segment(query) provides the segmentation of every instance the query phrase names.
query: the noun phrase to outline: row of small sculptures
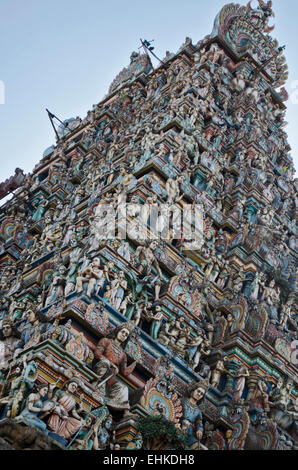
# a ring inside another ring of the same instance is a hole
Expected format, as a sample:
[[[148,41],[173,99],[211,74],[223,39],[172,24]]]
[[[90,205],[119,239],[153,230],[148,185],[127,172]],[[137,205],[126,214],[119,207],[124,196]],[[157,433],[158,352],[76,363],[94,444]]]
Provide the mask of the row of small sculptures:
[[[110,431],[113,419],[110,413],[106,412],[106,408],[117,411],[123,411],[123,417],[130,416],[129,392],[127,386],[116,379],[119,372],[124,377],[131,374],[136,366],[135,362],[127,366],[127,357],[123,347],[135,325],[129,322],[121,325],[114,331],[110,338],[103,338],[99,341],[95,351],[96,362],[94,368],[98,378],[95,385],[100,394],[102,405],[98,410],[86,411],[80,398],[80,407],[74,397],[78,391],[81,381],[76,377],[71,378],[59,387],[60,380],[53,384],[36,383],[38,375],[38,366],[34,360],[27,362],[26,355],[10,364],[9,369],[1,371],[1,397],[0,401],[2,418],[9,417],[25,420],[28,424],[35,426],[64,445],[75,448],[79,441],[84,439],[88,433],[88,438],[85,444],[94,449],[103,449],[110,443]],[[196,403],[202,399],[208,387],[202,382],[189,392],[189,400],[186,398],[183,426],[189,425],[188,434],[192,434],[192,423],[199,418],[197,425],[197,431],[202,430],[202,415],[199,409],[193,414],[187,415],[190,411],[187,407],[188,402],[196,408]],[[3,328],[6,340],[10,338],[7,321]],[[97,412],[98,418],[90,430],[92,419]],[[93,442],[92,447],[90,441],[93,436]],[[128,448],[133,448],[131,442]],[[200,393],[197,398],[197,389]],[[5,339],[3,344],[7,346]]]
[[[129,337],[136,328],[135,324],[131,321],[121,325],[112,333],[111,338],[104,338],[99,341],[94,353],[95,358],[99,361],[95,364],[94,368],[99,378],[106,378],[110,373],[112,377],[117,375],[119,371],[124,376],[130,375],[133,371],[136,365],[136,361],[127,367],[127,356],[123,348]],[[22,347],[27,339],[36,340],[32,335],[33,332],[38,333],[38,340],[40,340],[42,331],[47,331],[41,329],[37,316],[33,311],[29,311],[28,315],[28,321],[23,328],[21,336],[19,339],[20,334],[9,320],[4,320],[1,332],[1,364],[8,368],[8,361],[15,359],[22,353]],[[215,388],[219,387],[221,381],[224,376],[229,376],[235,378],[234,389],[234,398],[237,402],[242,398],[249,372],[246,367],[239,367],[236,374],[227,367],[229,364],[227,357],[223,357],[216,364],[211,373],[210,367],[205,364],[201,369],[200,373],[206,379],[210,380],[211,385]],[[127,387],[118,383],[114,380],[109,380],[109,404],[111,407],[113,402],[115,407],[126,411],[129,409],[128,398],[128,391]],[[283,380],[279,379],[274,394],[274,400],[280,399],[279,404],[283,404],[283,408],[285,411],[293,388],[293,382],[289,379],[284,389],[283,386]],[[198,340],[193,342],[188,350],[192,362],[198,364],[202,354],[206,356],[210,351],[206,351],[201,345],[206,345],[207,341],[204,341],[202,334],[198,336]],[[181,319],[174,322],[173,327],[169,336],[164,338],[168,341],[173,341],[173,345],[176,349],[179,342],[179,333],[184,330]],[[14,391],[10,395],[15,401],[16,397]],[[288,395],[283,394],[286,390]],[[48,324],[47,327],[54,327]]]
[[[161,276],[152,276],[151,271],[152,265],[160,270],[158,260],[154,254],[155,241],[145,248],[140,246],[139,256],[144,255],[140,269],[144,270],[140,278],[133,284],[124,271],[116,272],[114,263],[110,262],[103,267],[100,257],[94,257],[85,268],[77,272],[76,287],[73,281],[74,277],[69,278],[72,282],[68,283],[65,274],[66,269],[63,264],[54,275],[52,282],[49,286],[45,303],[45,307],[51,306],[62,300],[73,291],[99,300],[98,295],[102,296],[104,301],[150,335],[168,348],[173,350],[195,370],[199,366],[200,358],[210,354],[213,342],[213,335],[218,323],[222,318],[222,312],[209,307],[207,298],[211,290],[212,282],[206,281],[201,285],[191,285],[192,271],[175,276],[184,287],[183,293],[179,294],[178,300],[184,306],[188,305],[188,290],[196,294],[196,301],[195,312],[197,320],[196,327],[192,326],[183,315],[168,321],[162,310],[162,301],[159,297],[161,286]],[[35,326],[38,323],[40,332],[50,331],[54,327],[49,320],[41,315],[36,316],[35,307],[29,299],[17,300],[18,295],[24,294],[22,288],[19,293],[14,295],[11,291],[3,296],[1,303],[2,321],[9,319],[17,328],[23,337],[17,348],[29,347],[34,339],[37,345]],[[267,287],[258,276],[253,289],[250,289],[254,310],[264,305],[268,312],[272,322],[276,323],[278,318],[279,294],[275,287],[275,282],[271,281]],[[279,318],[280,328],[288,328],[288,323],[297,334],[297,324],[293,316],[293,297],[288,302],[282,305]],[[234,292],[231,300],[236,301],[238,295],[241,291],[246,278],[243,268],[232,278],[231,288]],[[44,306],[44,295],[39,295],[37,299],[37,307],[40,311]],[[226,318],[229,326],[233,326],[234,317],[231,312]],[[262,298],[258,301],[258,291],[262,291]],[[76,268],[70,268],[74,274]]]

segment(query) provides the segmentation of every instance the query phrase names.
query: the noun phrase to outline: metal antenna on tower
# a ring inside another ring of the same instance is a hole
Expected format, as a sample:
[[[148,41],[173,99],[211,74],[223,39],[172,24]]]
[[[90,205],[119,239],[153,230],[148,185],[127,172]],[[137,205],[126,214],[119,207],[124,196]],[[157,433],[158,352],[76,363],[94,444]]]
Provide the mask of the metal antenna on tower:
[[[46,110],[48,114],[49,118],[55,133],[58,141],[60,140],[60,138],[59,136],[53,120],[55,119],[60,123],[66,128],[68,129],[68,123],[64,124],[66,123],[63,122],[56,116],[52,113],[46,108]]]

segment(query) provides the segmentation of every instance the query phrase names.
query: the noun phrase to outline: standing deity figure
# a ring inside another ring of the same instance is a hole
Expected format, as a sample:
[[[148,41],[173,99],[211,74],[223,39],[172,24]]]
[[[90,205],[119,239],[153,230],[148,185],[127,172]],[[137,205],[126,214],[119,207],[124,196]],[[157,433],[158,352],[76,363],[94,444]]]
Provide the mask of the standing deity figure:
[[[131,309],[130,313],[128,317],[130,319],[132,319],[133,323],[137,326],[141,326],[142,322],[145,317],[145,319],[150,316],[150,312],[149,311],[152,306],[152,302],[146,302],[142,299],[136,302],[136,309]]]
[[[288,406],[290,402],[290,397],[292,392],[293,386],[293,381],[290,379],[288,379],[287,383],[282,386],[280,390],[280,394],[277,401],[278,408],[284,411],[286,411]]]
[[[158,244],[155,240],[147,244],[147,246],[139,246],[135,253],[134,258],[142,280],[146,278],[147,282],[152,281],[151,283],[153,283],[155,292],[155,300],[158,301],[161,287],[161,283],[162,273],[159,264],[158,260],[154,253],[158,246]],[[157,276],[153,277],[151,270],[152,266],[157,272]]]
[[[125,279],[125,275],[124,271],[120,271],[118,274],[111,283],[111,288],[112,292],[110,301],[113,307],[118,311],[120,307],[123,300],[124,300],[125,292],[127,289],[128,285],[126,280]]]
[[[250,287],[251,293],[251,299],[256,300],[258,300],[260,289],[262,287],[264,287],[263,278],[263,274],[258,272],[257,271],[255,278],[252,283]]]
[[[117,250],[117,253],[121,255],[127,262],[130,262],[131,260],[131,255],[129,247],[129,243],[125,241],[122,241],[120,246]]]
[[[211,383],[212,387],[217,388],[219,386],[222,375],[227,372],[225,367],[225,363],[228,361],[228,357],[226,355],[225,357],[224,357],[217,362],[211,376]]]
[[[280,325],[281,327],[286,329],[288,324],[288,320],[292,320],[292,315],[293,317],[292,310],[293,301],[291,298],[286,304],[282,306],[280,318]]]
[[[151,317],[151,321],[152,321],[151,325],[151,329],[150,333],[152,338],[155,340],[157,340],[160,328],[161,328],[163,317],[162,309],[160,305],[156,305],[155,308],[155,310]]]
[[[65,291],[65,297],[66,297],[72,292],[75,290],[76,282],[76,274],[78,269],[79,263],[82,253],[82,248],[79,244],[76,238],[71,238],[70,243],[71,250],[69,254],[69,265],[66,282]]]
[[[167,200],[166,202],[169,204],[172,204],[176,202],[180,195],[180,187],[178,178],[175,178],[169,177],[166,184]]]
[[[77,293],[83,292],[83,284],[87,284],[87,294],[86,292],[87,297],[91,297],[92,294],[96,293],[103,287],[104,281],[104,275],[103,270],[100,269],[101,263],[101,259],[96,257],[92,261],[83,271],[78,274],[76,281],[76,289]],[[96,292],[94,292],[95,286],[96,288]]]
[[[8,396],[5,397],[0,400],[0,404],[6,404],[7,407],[6,412],[6,418],[13,418],[17,416],[21,411],[24,404],[25,397],[33,388],[35,384],[37,377],[37,364],[34,360],[27,364],[26,356],[23,356],[22,365],[17,366],[13,373],[13,377],[14,377],[11,381],[10,391]]]
[[[263,297],[268,307],[269,312],[269,316],[271,320],[274,324],[278,319],[278,315],[277,308],[279,304],[280,300],[280,291],[278,287],[276,285],[274,280],[271,280],[268,287],[264,287]]]
[[[111,337],[102,338],[99,342],[94,353],[95,357],[98,361],[96,366],[97,370],[101,370],[101,375],[103,366],[107,368],[106,374],[109,378],[106,385],[107,406],[117,410],[124,410],[124,416],[128,415],[130,408],[128,387],[123,383],[116,379],[117,374],[119,373],[124,377],[129,376],[133,371],[137,363],[135,362],[128,366],[127,363],[127,357],[124,349],[124,345],[133,331],[135,326],[132,322],[128,322],[121,325],[113,331]]]
[[[52,324],[47,322],[46,317],[40,313],[30,308],[25,313],[25,320],[22,326],[21,337],[19,341],[16,345],[15,356],[19,355],[22,351],[27,349],[32,346],[36,346],[41,340],[42,336],[47,337],[48,333],[56,327]]]
[[[256,104],[258,103],[260,97],[260,93],[259,84],[256,82],[255,81],[251,87],[251,85],[246,88],[245,92],[245,96]]]
[[[236,377],[238,378],[236,380],[234,398],[235,402],[239,402],[242,397],[246,381],[246,378],[249,377],[249,373],[248,369],[244,366],[241,366],[237,373]]]
[[[12,321],[8,318],[4,318],[2,322],[2,326],[0,334],[0,365],[4,364],[11,358],[12,358],[17,347],[18,341],[19,343],[20,334],[15,328]]]
[[[32,216],[32,220],[36,222],[38,222],[43,216],[45,212],[46,206],[48,205],[48,201],[43,199],[40,202],[39,200],[37,207],[34,212]]]
[[[200,443],[203,437],[204,430],[202,412],[199,406],[203,399],[210,386],[206,381],[201,381],[201,382],[191,385],[187,391],[186,395],[182,401],[183,407],[183,413],[181,429],[186,436],[186,449],[191,450],[200,450]]]
[[[68,246],[69,245],[71,240],[75,237],[76,229],[75,225],[70,225],[67,229],[63,239],[62,245],[64,246]]]
[[[197,336],[187,343],[187,357],[192,366],[193,370],[195,370],[198,366],[200,361],[201,353],[201,347],[204,343],[203,330],[199,330]]]
[[[266,413],[270,410],[268,400],[269,402],[269,396],[267,392],[267,385],[263,380],[259,380],[257,384],[250,402],[250,409],[253,409],[257,411],[263,411]]]
[[[122,315],[127,317],[129,320],[134,311],[136,303],[133,300],[133,293],[131,292],[127,294],[124,299],[121,303],[119,310]]]

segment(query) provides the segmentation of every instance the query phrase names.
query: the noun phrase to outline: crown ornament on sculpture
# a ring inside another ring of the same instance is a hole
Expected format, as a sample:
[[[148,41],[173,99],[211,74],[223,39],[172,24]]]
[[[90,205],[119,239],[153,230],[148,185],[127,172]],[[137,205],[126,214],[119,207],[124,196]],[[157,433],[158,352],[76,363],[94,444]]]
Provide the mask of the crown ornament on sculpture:
[[[269,26],[269,19],[275,16],[272,10],[272,1],[265,2],[258,0],[258,8],[252,8],[252,1],[248,2],[247,7],[232,3],[224,6],[215,19],[213,30],[211,36],[212,39],[217,38],[225,43],[233,53],[242,58],[246,56],[251,60],[252,64],[268,76],[273,87],[276,88],[283,86],[288,78],[288,68],[286,64],[286,60],[282,52],[284,47],[279,47],[279,43],[268,34],[274,30],[274,26]]]

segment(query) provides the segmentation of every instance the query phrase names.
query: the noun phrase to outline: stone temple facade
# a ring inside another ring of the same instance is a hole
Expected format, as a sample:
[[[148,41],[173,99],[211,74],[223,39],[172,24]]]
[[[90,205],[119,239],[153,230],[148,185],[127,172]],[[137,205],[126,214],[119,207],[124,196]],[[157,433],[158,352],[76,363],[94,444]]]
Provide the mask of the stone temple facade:
[[[169,53],[155,70],[148,54],[132,53],[130,65],[118,74],[102,102],[92,108],[84,119],[69,119],[57,129],[57,146],[47,149],[31,174],[26,175],[18,168],[14,176],[0,185],[0,198],[12,192],[14,196],[0,207],[0,447],[12,449],[122,450],[126,449],[281,450],[297,449],[297,344],[296,276],[297,256],[297,183],[285,127],[287,65],[282,48],[271,35],[272,4],[260,0],[257,8],[228,3],[217,15],[212,33],[196,44],[188,37],[177,53]]]

